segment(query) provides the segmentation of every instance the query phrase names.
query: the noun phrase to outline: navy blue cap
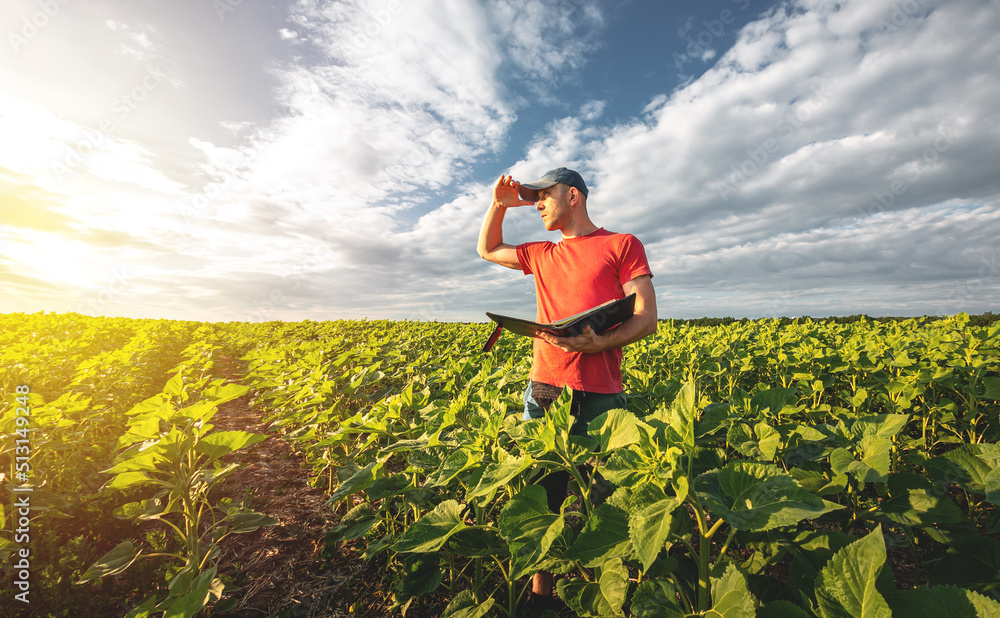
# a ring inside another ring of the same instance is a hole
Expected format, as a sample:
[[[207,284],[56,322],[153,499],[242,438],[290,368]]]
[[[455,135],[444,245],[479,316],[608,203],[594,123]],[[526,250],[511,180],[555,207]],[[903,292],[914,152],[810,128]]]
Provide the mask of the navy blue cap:
[[[524,183],[519,185],[518,192],[522,199],[537,202],[539,197],[538,190],[549,188],[557,184],[563,184],[577,188],[586,198],[588,195],[588,190],[582,177],[578,172],[563,167],[559,167],[545,173],[540,180],[530,183]]]

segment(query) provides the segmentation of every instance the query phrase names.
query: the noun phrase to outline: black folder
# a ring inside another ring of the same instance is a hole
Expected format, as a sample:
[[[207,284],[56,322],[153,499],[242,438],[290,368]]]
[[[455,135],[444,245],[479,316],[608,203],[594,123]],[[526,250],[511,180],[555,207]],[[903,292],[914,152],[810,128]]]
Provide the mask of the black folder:
[[[489,351],[500,337],[501,331],[505,329],[522,336],[537,337],[539,332],[546,332],[560,337],[581,335],[586,325],[590,325],[595,333],[600,334],[620,324],[634,314],[635,293],[621,299],[608,301],[585,311],[548,324],[486,312],[487,316],[498,324],[483,347],[483,352]]]

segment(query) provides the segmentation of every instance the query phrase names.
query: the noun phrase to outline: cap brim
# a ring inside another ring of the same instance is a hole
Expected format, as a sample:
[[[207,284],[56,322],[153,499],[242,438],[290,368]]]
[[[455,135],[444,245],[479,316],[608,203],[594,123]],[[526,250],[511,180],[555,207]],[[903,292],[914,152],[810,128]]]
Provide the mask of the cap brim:
[[[537,190],[527,188],[523,185],[518,187],[518,193],[521,199],[526,201],[537,202],[539,197]]]
[[[518,192],[521,198],[525,200],[529,200],[533,202],[537,202],[539,198],[538,190],[546,189],[551,187],[558,183],[551,181],[539,181],[534,183],[527,183],[519,185]]]

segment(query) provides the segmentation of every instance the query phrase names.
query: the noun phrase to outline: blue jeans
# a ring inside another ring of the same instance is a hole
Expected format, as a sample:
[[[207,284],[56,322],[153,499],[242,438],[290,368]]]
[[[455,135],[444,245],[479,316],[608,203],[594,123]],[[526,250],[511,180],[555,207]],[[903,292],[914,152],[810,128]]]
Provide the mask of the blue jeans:
[[[594,393],[583,391],[573,391],[571,410],[574,419],[570,435],[587,436],[590,421],[611,409],[625,409],[627,402],[624,392],[610,394]],[[544,476],[538,475],[531,481],[545,488],[549,510],[557,514],[567,493],[569,473],[565,471],[557,471]],[[525,409],[523,415],[524,420],[540,419],[544,417],[545,411],[553,403],[556,390],[550,385],[545,385],[550,392],[549,396],[536,398],[532,390],[532,381],[529,382],[524,394]],[[590,483],[590,470],[588,465],[578,467],[585,479]]]
[[[590,422],[595,418],[612,409],[625,409],[627,405],[627,399],[624,392],[609,394],[580,391],[574,391],[571,412],[575,419],[570,433],[574,435],[586,436]],[[524,407],[523,420],[539,419],[544,417],[545,411],[553,401],[547,398],[540,403],[536,400],[532,392],[532,382],[530,381],[524,393]]]

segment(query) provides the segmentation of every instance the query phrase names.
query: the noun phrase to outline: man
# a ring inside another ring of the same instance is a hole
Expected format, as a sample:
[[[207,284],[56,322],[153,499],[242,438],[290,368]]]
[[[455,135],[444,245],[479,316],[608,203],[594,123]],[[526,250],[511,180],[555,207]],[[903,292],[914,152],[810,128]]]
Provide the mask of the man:
[[[656,332],[657,312],[651,274],[642,244],[632,235],[611,233],[593,224],[587,211],[588,188],[578,172],[562,167],[547,172],[539,181],[522,185],[510,176],[501,176],[494,187],[492,203],[484,218],[478,241],[478,253],[484,259],[535,276],[538,322],[549,323],[584,311],[605,302],[636,294],[634,315],[617,327],[598,335],[588,325],[580,336],[559,337],[543,332],[533,342],[533,362],[525,397],[525,418],[540,418],[566,385],[573,391],[574,434],[586,435],[588,422],[608,410],[626,406],[621,377],[622,347]],[[502,224],[507,209],[534,204],[547,230],[561,230],[561,242],[530,242],[515,246],[503,241]],[[553,474],[544,479],[550,509],[557,513],[566,493],[567,477]],[[550,573],[540,572],[533,577],[533,597],[551,598],[553,581]]]

